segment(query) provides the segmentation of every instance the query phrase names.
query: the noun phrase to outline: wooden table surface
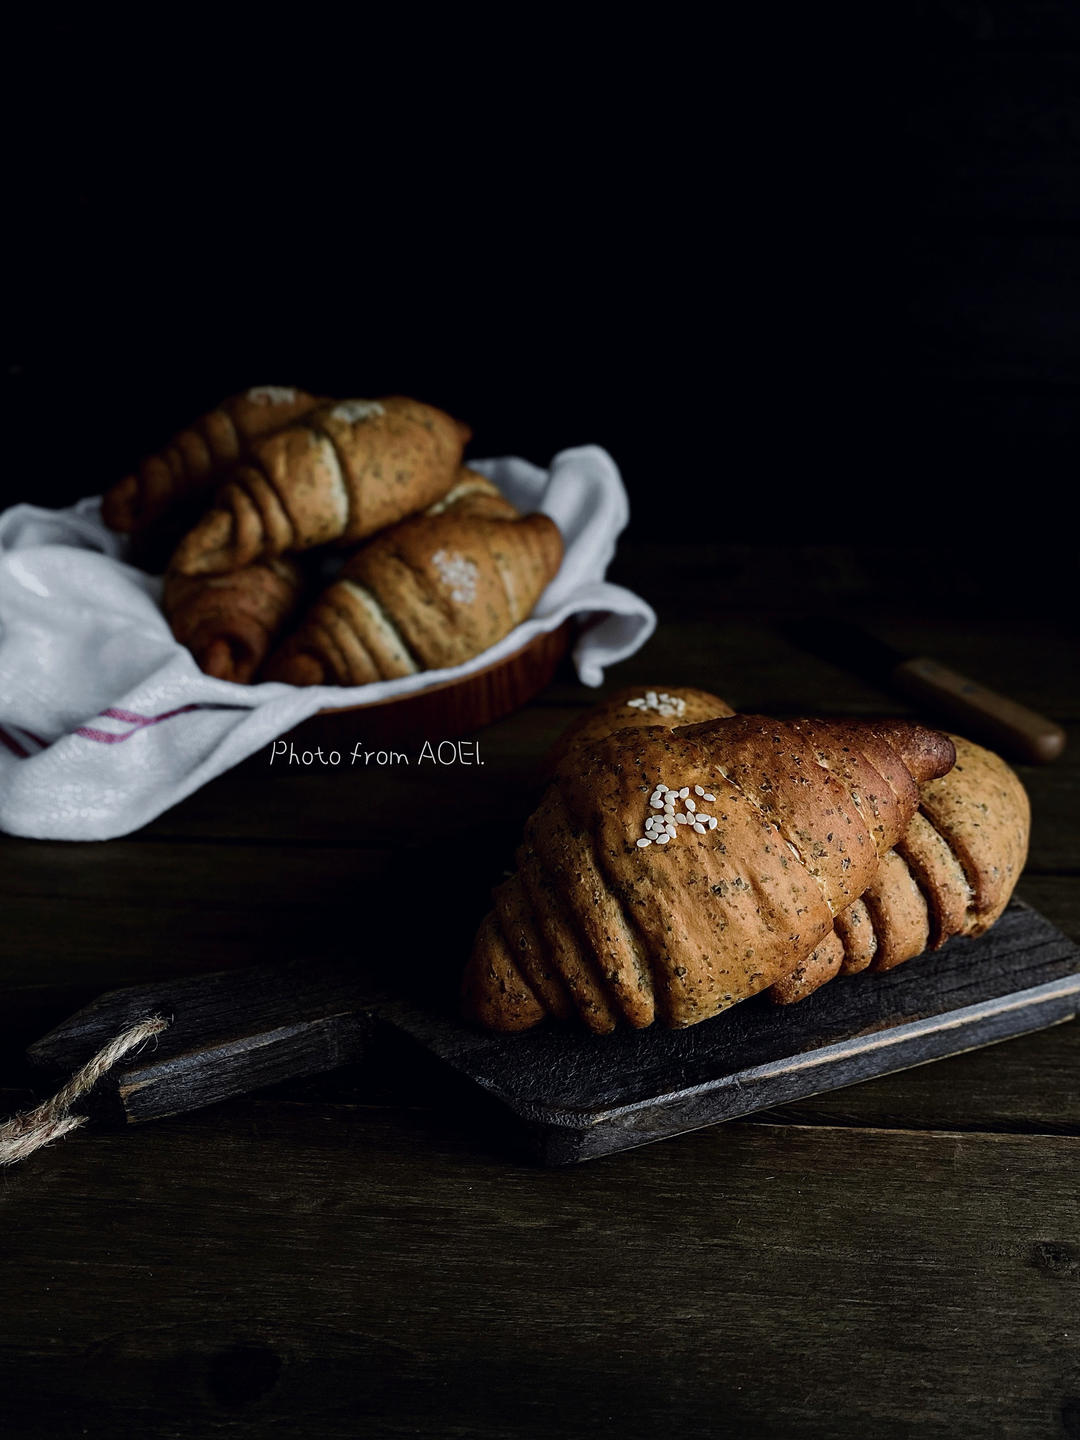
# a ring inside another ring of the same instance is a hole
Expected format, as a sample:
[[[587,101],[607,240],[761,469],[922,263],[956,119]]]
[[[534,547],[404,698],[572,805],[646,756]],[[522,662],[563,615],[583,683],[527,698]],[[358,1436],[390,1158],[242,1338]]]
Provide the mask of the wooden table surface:
[[[409,1074],[369,1064],[123,1133],[87,1129],[0,1176],[0,1422],[12,1436],[541,1436],[601,1431],[622,1436],[1080,1436],[1080,1026],[1076,1023],[568,1170],[530,1170],[501,1153],[479,1115]],[[5,840],[1,1108],[30,1099],[23,1047],[103,989],[301,954],[342,956],[384,981],[420,947],[438,947],[454,969],[534,796],[540,758],[565,724],[594,698],[566,669],[537,703],[478,734],[484,766],[340,771],[280,767],[259,754],[132,837],[94,845]],[[613,575],[639,588],[663,614],[659,633],[609,681],[704,685],[744,709],[861,714],[904,709],[863,679],[795,648],[777,619],[841,601],[902,649],[930,653],[1068,724],[1071,749],[1055,767],[1021,770],[1033,802],[1035,834],[1020,894],[1080,940],[1076,843],[1080,745],[1074,638],[1050,622],[923,586],[918,607],[888,598],[877,583],[882,556],[821,548],[770,560],[787,584],[762,586],[760,560],[748,549],[627,545]]]

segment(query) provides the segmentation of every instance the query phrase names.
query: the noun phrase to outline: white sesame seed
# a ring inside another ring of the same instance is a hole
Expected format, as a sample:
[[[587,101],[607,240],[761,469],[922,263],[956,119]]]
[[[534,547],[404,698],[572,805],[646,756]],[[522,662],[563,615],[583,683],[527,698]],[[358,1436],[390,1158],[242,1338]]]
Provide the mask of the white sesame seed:
[[[658,793],[662,793],[667,791],[668,788],[665,783],[659,782],[656,788]]]
[[[684,786],[678,793],[681,798],[686,799],[690,794],[689,787]]]
[[[645,701],[639,698],[635,698],[628,701],[627,703],[628,707],[635,708],[641,708],[645,706]]]
[[[671,837],[666,833],[657,837],[657,843],[662,845],[668,843]]]
[[[643,837],[637,840],[637,848],[644,848],[650,846],[652,843],[652,839]]]
[[[694,785],[694,794],[700,797],[705,795],[703,787],[699,785]]]
[[[658,809],[662,808],[663,802],[661,798],[657,797],[651,798],[649,803],[652,808]]]
[[[687,811],[693,813],[696,809],[696,803],[692,798],[687,798],[685,802],[685,807]]]
[[[693,829],[696,833],[702,834],[706,834],[706,828],[703,824],[694,822]]]
[[[677,835],[677,830],[674,824],[669,823],[666,827],[666,833],[673,838]]]
[[[679,824],[688,824],[688,818],[685,813],[679,812],[675,817],[676,822]]]
[[[706,793],[702,796],[706,801],[711,803],[715,803],[716,797],[712,794]]]
[[[718,823],[715,817],[710,816],[708,819],[708,826],[710,830],[715,829]]]
[[[647,691],[645,699],[650,706],[655,706],[658,702],[658,697],[657,692],[651,691]]]

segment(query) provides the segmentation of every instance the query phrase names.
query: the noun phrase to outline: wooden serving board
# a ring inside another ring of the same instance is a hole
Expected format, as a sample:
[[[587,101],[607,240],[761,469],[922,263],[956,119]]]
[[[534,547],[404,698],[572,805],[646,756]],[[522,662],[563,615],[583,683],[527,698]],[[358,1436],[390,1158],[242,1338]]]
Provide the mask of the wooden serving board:
[[[481,1032],[456,1019],[449,994],[432,1004],[400,995],[360,993],[355,978],[340,967],[305,963],[227,972],[110,993],[43,1038],[28,1053],[37,1062],[68,1073],[120,1031],[151,1012],[172,1016],[172,1024],[153,1047],[110,1073],[96,1097],[96,1115],[131,1123],[189,1110],[297,1075],[318,1073],[361,1059],[393,1058],[430,1078],[433,1094],[484,1096],[491,1104],[473,1109],[500,1122],[516,1148],[545,1164],[566,1164],[633,1147],[1012,1037],[1070,1019],[1080,1011],[1080,949],[1037,912],[1015,900],[998,924],[979,940],[961,939],[883,975],[865,974],[836,980],[797,1005],[778,1008],[761,996],[687,1030],[624,1031],[600,1038],[552,1024],[514,1037]]]

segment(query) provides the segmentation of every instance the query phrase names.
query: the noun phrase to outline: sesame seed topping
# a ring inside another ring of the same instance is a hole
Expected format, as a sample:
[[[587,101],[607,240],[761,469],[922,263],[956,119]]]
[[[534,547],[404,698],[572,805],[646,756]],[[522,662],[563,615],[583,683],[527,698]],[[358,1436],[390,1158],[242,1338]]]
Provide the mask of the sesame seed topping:
[[[653,711],[667,718],[681,718],[685,715],[686,703],[683,698],[663,692],[648,691],[644,696],[633,698],[625,703],[630,708]]]
[[[697,801],[691,798],[691,786],[669,787],[665,782],[658,781],[648,802],[649,809],[644,822],[644,835],[635,843],[642,848],[652,843],[665,844],[678,836],[678,826],[691,827],[695,833],[704,835],[718,826],[716,817],[697,809]],[[693,785],[693,792],[704,800],[716,800],[700,785]]]

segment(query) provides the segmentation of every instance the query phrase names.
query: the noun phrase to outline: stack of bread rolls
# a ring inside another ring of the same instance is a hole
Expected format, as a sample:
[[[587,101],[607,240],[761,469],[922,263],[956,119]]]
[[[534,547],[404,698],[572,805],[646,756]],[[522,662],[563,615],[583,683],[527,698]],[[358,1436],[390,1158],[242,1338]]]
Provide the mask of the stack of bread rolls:
[[[459,664],[493,645],[528,616],[562,561],[562,542],[556,525],[542,513],[522,517],[488,479],[462,464],[470,429],[438,408],[404,396],[329,401],[289,387],[262,386],[233,397],[183,431],[104,495],[103,518],[112,528],[142,540],[163,535],[197,504],[196,522],[178,540],[166,570],[163,606],[175,634],[209,675],[242,683],[266,678],[294,684],[358,685]],[[329,552],[344,561],[329,583],[319,573]]]

